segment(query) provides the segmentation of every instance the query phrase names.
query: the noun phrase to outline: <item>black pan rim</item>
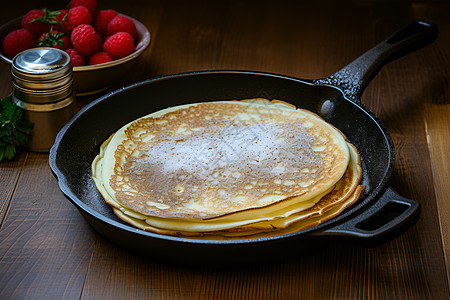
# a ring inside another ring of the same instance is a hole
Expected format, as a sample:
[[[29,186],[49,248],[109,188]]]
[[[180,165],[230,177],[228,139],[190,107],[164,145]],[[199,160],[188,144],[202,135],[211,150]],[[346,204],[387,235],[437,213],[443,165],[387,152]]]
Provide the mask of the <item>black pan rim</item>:
[[[81,109],[69,122],[65,124],[58,134],[52,147],[49,154],[49,161],[50,167],[58,182],[59,187],[65,196],[80,210],[85,214],[97,220],[110,226],[114,226],[131,234],[136,235],[144,236],[149,238],[181,243],[217,245],[249,244],[267,242],[283,239],[287,239],[294,238],[300,235],[314,234],[316,232],[321,232],[354,216],[360,211],[370,206],[385,190],[392,175],[395,161],[395,154],[393,141],[389,133],[379,118],[362,103],[357,103],[345,97],[343,91],[339,88],[331,85],[321,84],[315,84],[310,80],[306,80],[274,73],[243,70],[203,70],[199,71],[195,71],[172,74],[146,80],[131,84],[108,93],[94,100]],[[313,86],[329,86],[341,92],[345,99],[368,115],[377,125],[382,133],[389,147],[389,158],[387,158],[389,164],[383,179],[373,191],[355,204],[336,217],[316,226],[296,232],[271,237],[235,240],[203,240],[163,235],[145,231],[113,220],[95,211],[87,205],[74,194],[66,184],[67,180],[65,176],[57,165],[56,159],[59,145],[65,134],[75,121],[88,111],[100,103],[115,95],[158,81],[184,77],[187,76],[210,75],[215,74],[221,75],[225,74],[265,76],[279,78]]]

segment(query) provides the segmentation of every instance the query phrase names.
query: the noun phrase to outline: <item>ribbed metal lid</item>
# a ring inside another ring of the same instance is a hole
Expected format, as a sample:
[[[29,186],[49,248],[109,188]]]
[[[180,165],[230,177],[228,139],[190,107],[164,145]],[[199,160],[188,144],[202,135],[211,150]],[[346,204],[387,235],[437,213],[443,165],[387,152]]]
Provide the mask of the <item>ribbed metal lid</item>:
[[[64,51],[53,48],[34,48],[20,53],[12,59],[12,68],[13,84],[18,95],[26,101],[35,102],[47,102],[56,101],[61,98],[65,97],[72,92],[72,84],[73,78],[71,61],[69,55]]]

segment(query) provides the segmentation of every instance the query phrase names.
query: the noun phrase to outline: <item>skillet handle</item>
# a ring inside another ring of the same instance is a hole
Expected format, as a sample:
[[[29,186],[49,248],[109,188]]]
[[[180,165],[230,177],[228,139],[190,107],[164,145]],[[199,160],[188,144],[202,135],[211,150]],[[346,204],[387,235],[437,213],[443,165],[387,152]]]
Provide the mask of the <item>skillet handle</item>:
[[[376,246],[386,242],[401,234],[418,220],[420,215],[420,203],[403,197],[397,194],[392,188],[388,188],[376,203],[375,203],[362,213],[351,219],[345,221],[336,226],[317,233],[314,235],[325,237],[334,237],[340,239],[346,239],[364,246]]]
[[[359,99],[365,89],[372,79],[381,69],[387,63],[424,47],[435,41],[438,35],[438,28],[434,23],[424,20],[415,20],[391,35],[385,40],[366,52],[346,66],[334,74],[327,78],[315,80],[313,83],[331,85],[341,89],[346,97],[359,104]]]

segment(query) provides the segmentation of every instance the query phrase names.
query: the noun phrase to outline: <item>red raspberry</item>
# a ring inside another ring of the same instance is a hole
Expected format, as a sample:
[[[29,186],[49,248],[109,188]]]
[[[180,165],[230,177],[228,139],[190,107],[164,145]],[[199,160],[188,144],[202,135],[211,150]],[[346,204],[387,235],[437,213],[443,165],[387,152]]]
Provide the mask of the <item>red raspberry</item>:
[[[118,15],[112,19],[109,23],[107,27],[107,36],[110,36],[118,32],[128,32],[133,38],[134,39],[137,35],[137,30],[135,25],[133,21],[130,19],[122,15]]]
[[[118,32],[107,38],[103,44],[103,51],[107,52],[113,59],[119,59],[128,55],[134,52],[135,50],[134,40],[130,34],[126,32]]]
[[[69,54],[72,64],[73,67],[80,66],[84,66],[85,64],[85,60],[84,56],[80,55],[75,49],[71,48],[70,48],[65,51]]]
[[[74,0],[70,1],[70,8],[76,7],[78,6],[82,6],[86,7],[89,11],[93,19],[94,18],[95,18],[97,11],[97,1],[95,0]]]
[[[108,23],[116,16],[117,16],[117,11],[116,11],[112,9],[106,9],[98,11],[95,21],[93,25],[96,30],[100,35],[104,37],[106,36]]]
[[[89,64],[92,65],[100,64],[112,61],[113,60],[111,56],[108,53],[104,52],[98,52],[91,55],[91,56],[89,60]]]
[[[92,22],[92,18],[91,15],[89,11],[86,7],[82,6],[78,6],[70,9],[69,12],[67,19],[63,22],[63,24],[69,34],[73,31],[73,29],[79,25],[84,24],[89,24],[89,26]]]
[[[74,48],[78,52],[83,55],[88,56],[100,50],[102,46],[102,40],[100,36],[91,25],[85,24],[81,24],[75,28],[72,32],[71,37],[71,41]]]
[[[3,43],[3,50],[7,57],[12,58],[17,54],[27,49],[31,48],[35,46],[36,39],[27,29],[21,28],[11,32],[4,38]]]
[[[37,42],[37,46],[44,46],[57,48],[63,50],[70,48],[70,42],[67,36],[63,33],[56,30],[54,30],[51,32],[45,33],[39,38]]]
[[[40,18],[44,18],[45,14],[45,11],[40,9],[33,9],[26,13],[22,19],[21,24],[22,28],[26,29],[33,35],[37,38],[38,37],[44,33],[49,31],[51,26],[47,24],[40,20],[37,20],[33,22],[30,22],[35,19]]]

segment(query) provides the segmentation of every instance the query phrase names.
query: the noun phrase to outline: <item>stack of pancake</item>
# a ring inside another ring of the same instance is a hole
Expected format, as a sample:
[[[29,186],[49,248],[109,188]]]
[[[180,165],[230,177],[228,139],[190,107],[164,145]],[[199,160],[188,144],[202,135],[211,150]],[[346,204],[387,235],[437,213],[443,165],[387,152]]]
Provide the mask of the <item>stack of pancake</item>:
[[[202,239],[242,239],[266,237],[298,231],[315,226],[337,215],[360,198],[364,189],[360,184],[362,173],[359,155],[355,147],[349,143],[341,132],[315,114],[282,101],[274,100],[270,101],[260,98],[237,101],[219,101],[188,104],[169,108],[150,114],[125,125],[106,140],[92,164],[93,178],[97,188],[119,218],[141,229],[161,234]]]

